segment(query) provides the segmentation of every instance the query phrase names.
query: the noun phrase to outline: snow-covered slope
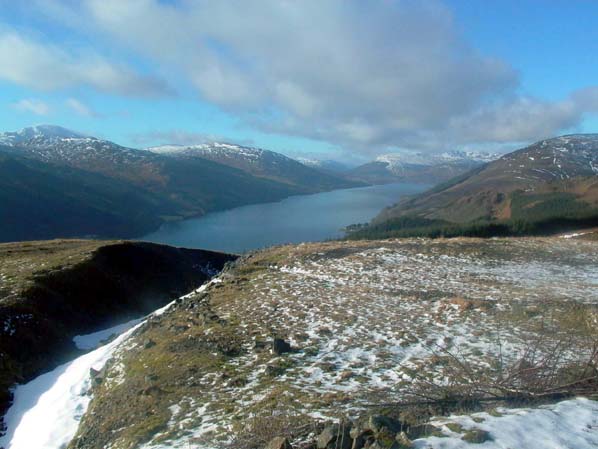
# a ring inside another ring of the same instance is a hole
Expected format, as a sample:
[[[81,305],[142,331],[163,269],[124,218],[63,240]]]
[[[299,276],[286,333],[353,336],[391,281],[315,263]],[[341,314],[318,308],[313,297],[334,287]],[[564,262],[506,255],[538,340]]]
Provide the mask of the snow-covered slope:
[[[296,160],[279,153],[259,148],[243,146],[229,143],[215,142],[188,146],[168,145],[148,148],[147,150],[153,153],[179,158],[191,159],[196,158],[205,159],[235,168],[246,172],[252,175],[292,185],[311,191],[330,190],[357,186],[361,183],[347,180],[329,172],[323,171],[316,167],[306,165]]]
[[[356,165],[350,165],[346,163],[335,160],[329,159],[319,159],[311,158],[299,157],[295,159],[307,166],[335,173],[343,173],[348,171]]]
[[[445,181],[498,158],[498,154],[478,152],[452,151],[441,153],[427,153],[411,151],[404,151],[399,153],[391,153],[378,156],[375,160],[356,168],[350,172],[351,177],[374,183],[407,182],[414,182],[434,184]]]
[[[59,126],[51,125],[35,125],[37,126],[27,127],[15,132],[8,132],[0,133],[0,144],[9,145],[17,145],[37,139],[55,139],[84,138],[85,136],[76,132],[67,129]]]
[[[500,157],[500,155],[492,153],[457,151],[430,154],[426,153],[405,151],[400,153],[391,153],[378,156],[374,161],[386,164],[386,169],[393,173],[401,173],[409,166],[431,166],[449,164],[474,163],[487,163]]]
[[[151,155],[145,152],[121,146],[109,141],[88,136],[57,126],[49,125],[38,125],[40,126],[28,127],[16,132],[6,132],[0,134],[0,144],[13,148],[14,153],[34,158],[46,162],[68,165],[72,167],[89,169],[94,167],[103,172],[109,171],[113,174],[114,170],[109,168],[109,164],[123,166],[153,161]]]

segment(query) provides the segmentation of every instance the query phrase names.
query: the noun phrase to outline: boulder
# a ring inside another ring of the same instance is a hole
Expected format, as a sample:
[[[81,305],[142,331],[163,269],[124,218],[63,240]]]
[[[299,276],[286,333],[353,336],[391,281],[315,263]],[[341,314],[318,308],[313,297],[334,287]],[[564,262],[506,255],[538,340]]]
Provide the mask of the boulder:
[[[325,427],[318,437],[317,442],[317,449],[351,449],[353,442],[350,435],[350,425],[347,423],[343,423],[339,424],[335,424]]]
[[[283,339],[279,338],[274,338],[272,345],[272,349],[273,353],[277,355],[282,355],[280,354],[291,352],[292,349],[290,344]]]
[[[392,433],[393,435],[401,432],[402,428],[401,422],[395,419],[381,415],[373,415],[369,417],[367,428],[368,427],[374,434],[377,438],[379,434],[386,433]]]

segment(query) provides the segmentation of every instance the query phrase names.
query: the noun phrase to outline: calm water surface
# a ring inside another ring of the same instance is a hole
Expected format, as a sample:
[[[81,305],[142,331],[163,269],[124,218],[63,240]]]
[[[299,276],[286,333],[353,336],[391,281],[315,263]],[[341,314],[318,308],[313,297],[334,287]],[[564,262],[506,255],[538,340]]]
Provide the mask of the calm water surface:
[[[213,213],[201,217],[163,225],[158,231],[151,233],[140,238],[147,241],[191,248],[198,248],[238,253],[279,244],[318,241],[341,237],[343,235],[342,228],[350,224],[367,222],[379,213],[381,209],[398,201],[401,196],[422,192],[428,186],[402,183],[340,190],[310,195],[294,196],[278,202],[245,206],[225,211]]]

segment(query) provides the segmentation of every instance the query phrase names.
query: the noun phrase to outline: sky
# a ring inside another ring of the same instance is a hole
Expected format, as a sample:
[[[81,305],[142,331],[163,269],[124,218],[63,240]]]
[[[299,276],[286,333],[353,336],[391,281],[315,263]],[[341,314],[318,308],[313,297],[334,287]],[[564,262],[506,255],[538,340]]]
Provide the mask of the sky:
[[[23,2],[0,0],[0,130],[11,131],[35,124],[54,124],[137,148],[168,143],[190,144],[216,140],[258,146],[294,156],[340,159],[370,159],[380,154],[405,150],[432,152],[451,150],[507,151],[541,139],[565,133],[598,131],[598,2],[587,0],[261,0],[34,0]]]

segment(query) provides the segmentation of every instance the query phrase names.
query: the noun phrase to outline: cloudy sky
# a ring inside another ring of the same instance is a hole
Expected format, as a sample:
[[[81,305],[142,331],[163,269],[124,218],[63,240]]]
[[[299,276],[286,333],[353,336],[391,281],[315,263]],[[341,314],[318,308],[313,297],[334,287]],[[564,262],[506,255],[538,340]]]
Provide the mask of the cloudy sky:
[[[587,0],[403,0],[30,0],[26,1],[0,0],[0,115],[3,131],[40,123],[56,124],[136,147],[167,143],[190,143],[216,139],[256,145],[294,155],[305,153],[317,156],[370,158],[376,154],[403,149],[433,151],[452,149],[480,149],[507,150],[532,141],[562,133],[598,131],[598,2]]]

